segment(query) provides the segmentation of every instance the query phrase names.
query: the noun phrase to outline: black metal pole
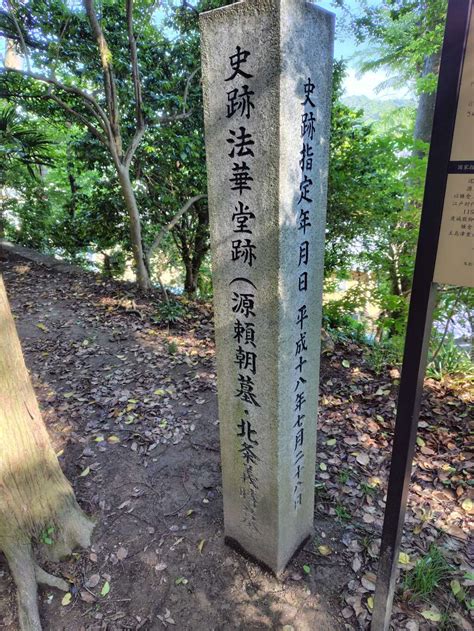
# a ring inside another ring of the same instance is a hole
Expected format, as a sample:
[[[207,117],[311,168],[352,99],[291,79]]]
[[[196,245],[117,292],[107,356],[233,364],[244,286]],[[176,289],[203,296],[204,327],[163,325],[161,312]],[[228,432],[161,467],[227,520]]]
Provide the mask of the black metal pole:
[[[407,327],[390,472],[372,620],[371,631],[386,631],[389,627],[395,587],[396,573],[417,432],[418,421],[436,293],[436,286],[433,280],[456,113],[466,40],[473,0],[449,0],[443,47],[442,52],[428,166]]]

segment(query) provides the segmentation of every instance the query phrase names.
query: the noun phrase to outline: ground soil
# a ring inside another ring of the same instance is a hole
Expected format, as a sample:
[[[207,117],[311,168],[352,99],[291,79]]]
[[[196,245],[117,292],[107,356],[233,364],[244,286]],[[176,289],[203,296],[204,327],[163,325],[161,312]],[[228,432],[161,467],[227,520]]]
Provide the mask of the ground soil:
[[[45,630],[196,629],[269,629],[333,631],[368,628],[394,416],[397,370],[376,375],[368,368],[362,347],[349,342],[326,350],[322,364],[315,537],[297,554],[279,580],[224,544],[212,314],[210,305],[182,302],[186,310],[171,327],[159,322],[159,297],[141,298],[132,287],[103,280],[93,275],[51,269],[6,253],[0,263],[27,362],[53,444],[82,508],[96,520],[92,547],[49,569],[71,582],[72,601],[62,606],[62,594],[51,589],[40,589],[40,610]],[[461,584],[469,563],[468,520],[466,505],[468,456],[464,453],[469,395],[464,387],[429,382],[423,406],[422,427],[403,547],[409,558],[402,571],[408,571],[433,542],[443,547]],[[430,604],[410,600],[400,587],[394,610],[394,629],[434,629],[420,613],[433,607],[450,621],[448,628],[470,628],[465,605],[452,597],[448,583],[432,595]],[[15,590],[5,560],[0,555],[0,630],[16,630]]]

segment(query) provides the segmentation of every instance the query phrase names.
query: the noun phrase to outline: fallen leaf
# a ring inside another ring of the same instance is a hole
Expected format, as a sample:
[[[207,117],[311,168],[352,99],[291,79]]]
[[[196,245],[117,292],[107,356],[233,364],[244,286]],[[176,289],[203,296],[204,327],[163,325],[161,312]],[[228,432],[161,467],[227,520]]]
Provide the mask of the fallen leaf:
[[[94,574],[92,575],[91,575],[87,581],[86,580],[85,586],[89,588],[93,588],[97,586],[100,580],[100,575],[98,574]]]
[[[101,594],[104,598],[110,591],[110,586],[109,581],[105,581],[105,582],[101,590]]]
[[[362,584],[365,589],[371,591],[375,591],[375,587],[376,577],[373,573],[366,573],[361,579]]]
[[[410,558],[408,554],[404,552],[400,552],[398,562],[403,565],[406,565],[410,563]]]
[[[342,359],[342,366],[347,369],[348,368],[350,368],[350,362],[348,360],[344,359],[343,361]]]
[[[351,618],[354,613],[353,609],[350,607],[344,607],[344,608],[341,613],[344,619],[348,619]]]
[[[369,457],[367,453],[363,452],[361,452],[357,455],[356,460],[360,465],[364,466],[368,465],[369,461]]]
[[[90,604],[95,602],[97,600],[96,599],[93,594],[86,590],[81,590],[80,593],[80,598],[85,602]]]
[[[205,542],[205,539],[202,539],[199,543],[197,547],[200,553],[201,555],[202,553]]]
[[[79,477],[86,477],[90,472],[90,467],[88,466],[81,472]]]
[[[155,571],[158,572],[164,571],[167,567],[167,564],[162,562],[160,563],[158,563],[155,567]]]
[[[303,571],[307,574],[309,574],[311,570],[310,566],[305,564],[304,566],[303,564]]]
[[[72,594],[69,592],[67,592],[63,597],[61,603],[64,606],[66,606],[70,604],[72,599]]]
[[[454,596],[456,596],[461,590],[461,586],[458,580],[452,580],[450,583],[451,590]]]
[[[356,554],[354,557],[352,564],[352,568],[355,573],[357,573],[360,569],[362,565],[361,559],[360,559],[359,555]]]
[[[441,613],[431,610],[426,610],[421,612],[421,616],[422,616],[427,620],[435,622],[439,622],[441,619]]]
[[[474,505],[473,501],[469,498],[466,498],[462,503],[461,505],[464,511],[469,513],[473,512]]]
[[[45,332],[48,332],[49,330],[47,326],[42,323],[37,323],[36,326],[41,330]]]
[[[116,554],[117,558],[121,561],[125,559],[128,555],[128,551],[126,548],[122,547],[121,547],[117,550]]]
[[[373,610],[374,604],[374,600],[372,596],[370,596],[367,600],[367,607],[371,613]]]
[[[318,546],[318,552],[323,556],[328,556],[332,554],[333,550],[327,545],[322,545]]]

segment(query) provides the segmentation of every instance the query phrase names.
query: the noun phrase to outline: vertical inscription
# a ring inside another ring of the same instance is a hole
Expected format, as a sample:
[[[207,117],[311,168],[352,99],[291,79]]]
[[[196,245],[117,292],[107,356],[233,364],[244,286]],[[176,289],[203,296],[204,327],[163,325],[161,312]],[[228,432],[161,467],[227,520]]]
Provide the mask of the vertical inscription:
[[[257,287],[252,278],[252,269],[257,258],[257,249],[253,239],[253,228],[256,215],[251,206],[249,198],[254,183],[253,172],[253,162],[255,158],[255,143],[252,123],[255,107],[253,97],[251,63],[251,52],[237,45],[233,54],[229,56],[229,74],[224,80],[226,87],[226,110],[225,115],[229,122],[226,140],[228,147],[229,199],[236,199],[231,204],[232,237],[230,244],[229,263],[232,267],[232,279],[229,284],[233,322],[234,362],[238,369],[234,396],[241,402],[243,411],[234,431],[239,441],[239,452],[243,467],[239,487],[239,493],[242,503],[242,524],[260,534],[256,516],[259,493],[259,483],[256,466],[260,460],[258,429],[250,419],[250,409],[260,408],[256,386],[258,370],[257,345],[255,330]]]
[[[309,76],[303,85],[303,93],[301,121],[300,177],[295,216],[299,236],[297,250],[297,284],[298,300],[294,318],[296,325],[296,336],[294,342],[294,374],[295,378],[293,415],[293,424],[291,438],[293,486],[292,495],[294,511],[303,504],[303,475],[305,456],[304,447],[305,443],[306,397],[307,380],[305,367],[308,362],[307,358],[309,339],[307,327],[308,311],[306,300],[306,293],[308,289],[308,270],[311,263],[311,255],[310,248],[312,225],[311,209],[314,208],[312,190],[314,185],[312,180],[315,136],[315,106],[314,97],[315,85]]]

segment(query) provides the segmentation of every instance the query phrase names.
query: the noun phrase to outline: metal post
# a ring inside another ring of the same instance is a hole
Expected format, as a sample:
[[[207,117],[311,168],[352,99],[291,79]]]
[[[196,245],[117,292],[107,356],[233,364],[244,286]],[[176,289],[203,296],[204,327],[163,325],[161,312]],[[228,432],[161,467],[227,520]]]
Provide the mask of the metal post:
[[[395,587],[396,573],[417,432],[418,421],[436,293],[436,285],[433,280],[451,149],[466,40],[473,0],[449,0],[444,40],[441,61],[430,151],[409,312],[398,402],[394,439],[378,571],[371,631],[386,631],[389,627]]]

